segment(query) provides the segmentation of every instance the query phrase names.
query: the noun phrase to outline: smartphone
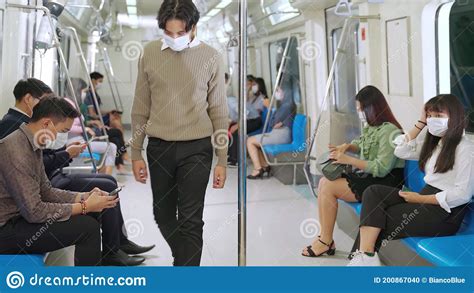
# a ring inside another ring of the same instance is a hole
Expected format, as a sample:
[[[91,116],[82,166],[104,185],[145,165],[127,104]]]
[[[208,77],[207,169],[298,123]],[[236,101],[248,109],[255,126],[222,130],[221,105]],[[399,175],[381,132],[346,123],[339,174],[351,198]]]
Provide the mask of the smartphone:
[[[109,196],[114,196],[118,194],[122,189],[122,187],[118,187],[118,188],[109,193]]]

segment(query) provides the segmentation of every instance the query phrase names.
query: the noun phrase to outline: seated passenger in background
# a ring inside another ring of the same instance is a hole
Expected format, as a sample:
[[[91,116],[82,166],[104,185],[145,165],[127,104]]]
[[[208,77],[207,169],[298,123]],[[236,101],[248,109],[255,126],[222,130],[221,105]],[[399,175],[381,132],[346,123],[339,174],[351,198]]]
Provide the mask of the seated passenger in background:
[[[122,112],[118,111],[117,109],[110,111],[103,111],[102,107],[103,105],[102,100],[97,91],[102,88],[104,77],[100,72],[94,72],[89,75],[91,76],[93,87],[88,90],[84,98],[83,102],[87,107],[90,118],[95,119],[99,119],[99,113],[102,114],[105,125],[114,128],[118,129],[124,133],[123,125],[121,119]],[[93,96],[93,91],[97,99],[99,109],[97,109]]]
[[[84,115],[86,121],[96,127],[101,128],[106,127],[109,140],[115,144],[116,144],[118,151],[115,164],[119,173],[126,175],[131,173],[125,171],[123,166],[125,161],[129,161],[126,145],[124,139],[124,131],[121,119],[121,113],[116,110],[104,113],[100,107],[102,106],[102,101],[97,91],[102,87],[104,76],[96,71],[90,74],[93,85],[92,89],[87,87],[87,84],[81,84],[87,88],[81,89],[81,95],[83,99],[83,104],[86,108]],[[94,91],[100,108],[98,110],[94,101],[94,96],[92,91]],[[105,125],[100,122],[99,112],[104,116],[102,118]],[[101,130],[96,129],[96,133],[101,133]],[[98,126],[93,124],[99,124]]]
[[[360,232],[355,244],[358,249],[353,255],[349,266],[368,266],[381,265],[377,253],[383,241],[408,237],[425,237],[448,236],[457,233],[463,220],[465,213],[470,209],[466,207],[474,194],[474,143],[465,136],[466,120],[463,105],[454,95],[439,95],[426,103],[420,119],[408,134],[399,136],[395,140],[396,145],[395,155],[406,160],[419,160],[420,167],[426,174],[424,178],[426,185],[420,193],[402,191],[398,188],[378,185],[371,186],[365,190],[362,201],[362,208],[360,218]],[[424,139],[417,139],[426,125],[428,129]],[[410,221],[408,225],[403,224],[407,219],[408,214]],[[457,247],[446,247],[446,249],[460,249]]]
[[[267,94],[264,80],[260,78],[254,78],[252,82],[247,82],[253,86],[251,86],[252,96],[249,96],[246,106],[247,110],[247,134],[254,132],[258,130],[263,127],[262,113],[264,109],[264,100],[267,96]],[[231,166],[236,166],[238,161],[238,152],[239,138],[238,131],[239,127],[238,123],[233,123],[230,127],[229,131],[233,138],[230,140],[231,144],[229,148],[229,157],[228,164]]]
[[[227,91],[226,96],[227,94],[227,101],[229,113],[229,125],[231,126],[234,124],[238,123],[239,117],[238,118],[239,107],[239,103],[237,97],[233,96],[231,92],[230,93],[231,86],[231,82],[229,73],[225,73],[225,83]]]
[[[75,245],[75,266],[95,266],[101,264],[101,247],[100,226],[98,220],[100,214],[94,214],[117,205],[119,199],[97,189],[89,193],[75,193],[52,188],[43,166],[41,149],[55,140],[58,133],[67,132],[72,125],[74,119],[80,114],[65,101],[55,98],[44,98],[37,106],[29,124],[24,124],[15,132],[0,142],[0,151],[3,155],[0,167],[0,199],[2,203],[0,207],[0,254],[16,254],[25,253],[29,254],[44,253]],[[41,230],[47,227],[47,232],[33,240],[30,238]]]
[[[33,109],[39,102],[42,98],[53,94],[51,88],[43,82],[34,78],[28,78],[30,79],[21,80],[14,86],[15,107],[9,109],[8,113],[3,118],[0,122],[0,139],[4,138],[15,131],[24,123],[29,123],[31,117],[33,113]],[[71,159],[78,157],[83,150],[83,146],[76,143],[68,145],[66,149],[52,150],[43,150],[43,159],[47,175],[49,175],[57,169],[68,165]]]
[[[271,176],[271,169],[266,161],[262,152],[260,143],[263,135],[263,145],[270,145],[287,144],[292,142],[292,128],[294,117],[296,113],[296,106],[290,94],[286,94],[280,87],[275,94],[275,98],[277,101],[277,108],[276,113],[272,114],[269,126],[272,127],[272,131],[268,133],[263,134],[250,137],[247,142],[248,151],[254,167],[254,171],[246,178],[251,179],[261,179],[264,175]]]
[[[114,166],[116,161],[116,156],[120,156],[117,149],[117,145],[111,142],[109,144],[105,141],[93,141],[90,143],[91,151],[94,153],[102,154],[106,156],[104,167],[99,171],[108,175],[112,175]],[[87,125],[93,125],[89,122],[85,122],[85,127],[86,133],[83,132],[83,130],[80,118],[79,117],[74,120],[73,128],[72,126],[67,142],[70,143],[74,143],[78,142],[84,144],[92,138],[96,137],[96,131]],[[76,97],[81,97],[83,92],[84,94],[87,89],[87,85],[85,81],[79,78],[72,78],[72,82],[74,89]],[[74,107],[76,107],[75,103],[69,98],[66,98],[70,104]],[[69,97],[72,97],[72,94],[68,94]]]
[[[325,254],[334,255],[335,251],[335,244],[333,238],[333,234],[338,207],[338,199],[350,202],[362,202],[365,188],[377,184],[400,188],[404,185],[404,161],[397,158],[394,154],[395,147],[392,142],[394,137],[402,133],[402,128],[395,118],[383,94],[376,88],[372,86],[366,86],[356,96],[357,109],[360,119],[364,125],[361,137],[348,144],[334,146],[330,145],[330,158],[341,164],[347,164],[355,168],[355,172],[345,175],[341,178],[331,181],[324,177],[320,180],[318,188],[318,203],[319,219],[321,226],[321,235],[309,246],[303,250],[302,255],[309,257],[318,257]],[[359,153],[359,158],[349,156],[345,152]]]

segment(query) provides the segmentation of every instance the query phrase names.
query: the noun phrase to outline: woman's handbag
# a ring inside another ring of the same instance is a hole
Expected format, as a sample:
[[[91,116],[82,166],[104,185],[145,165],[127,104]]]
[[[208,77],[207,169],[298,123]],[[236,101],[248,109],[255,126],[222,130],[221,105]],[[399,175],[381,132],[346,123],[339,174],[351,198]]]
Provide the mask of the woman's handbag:
[[[352,172],[352,166],[347,164],[341,164],[335,163],[334,164],[335,160],[329,158],[329,151],[321,156],[317,163],[317,168],[328,180],[333,181],[338,179],[342,177],[343,174],[348,174]]]

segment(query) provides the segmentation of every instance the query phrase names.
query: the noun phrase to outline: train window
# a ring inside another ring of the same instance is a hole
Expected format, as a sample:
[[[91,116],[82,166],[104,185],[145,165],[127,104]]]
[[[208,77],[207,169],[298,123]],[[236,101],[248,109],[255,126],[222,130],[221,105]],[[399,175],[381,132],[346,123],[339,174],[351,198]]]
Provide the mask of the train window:
[[[266,5],[265,9],[266,13],[270,14],[269,18],[273,26],[274,25],[275,25],[299,16],[300,12],[290,13],[295,10],[290,3],[289,0],[277,0],[272,3],[273,4],[267,5]]]
[[[279,85],[283,90],[285,94],[291,95],[295,103],[301,111],[302,101],[301,97],[300,80],[299,55],[298,48],[298,39],[295,37],[290,37],[290,44],[286,61],[286,65],[284,68],[282,77]],[[283,54],[288,39],[285,39],[270,43],[269,47],[271,82],[272,90],[274,89],[279,67],[284,57]]]
[[[67,4],[69,5],[65,6],[65,10],[78,20],[80,20],[84,14],[87,9],[86,7],[89,5],[89,1],[85,0],[69,0]]]
[[[468,118],[468,132],[474,133],[474,56],[472,53],[474,50],[474,0],[464,0],[446,4],[439,9],[437,20],[438,42],[437,46],[438,62],[438,93],[445,93],[450,92],[460,98],[465,107]]]
[[[335,108],[336,111],[342,113],[356,113],[354,97],[357,91],[356,80],[357,82],[355,58],[357,53],[355,44],[354,46],[348,45],[345,54],[344,53],[340,61],[336,65],[334,84]],[[333,56],[335,56],[342,32],[342,28],[337,28],[332,31],[332,40]],[[359,31],[356,25],[355,34]],[[357,35],[355,39],[357,41]]]

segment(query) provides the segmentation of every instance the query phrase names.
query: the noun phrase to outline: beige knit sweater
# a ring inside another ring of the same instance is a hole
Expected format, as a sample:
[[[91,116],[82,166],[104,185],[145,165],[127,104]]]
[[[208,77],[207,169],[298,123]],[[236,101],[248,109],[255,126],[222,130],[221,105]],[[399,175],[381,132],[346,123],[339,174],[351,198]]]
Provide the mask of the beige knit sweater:
[[[224,66],[220,53],[216,50],[204,43],[177,53],[169,49],[161,50],[162,40],[150,42],[145,48],[139,62],[136,88],[132,111],[132,160],[141,160],[145,135],[169,141],[187,141],[209,137],[213,136],[213,144],[218,160],[218,165],[227,166],[227,143],[228,113],[224,75]]]

